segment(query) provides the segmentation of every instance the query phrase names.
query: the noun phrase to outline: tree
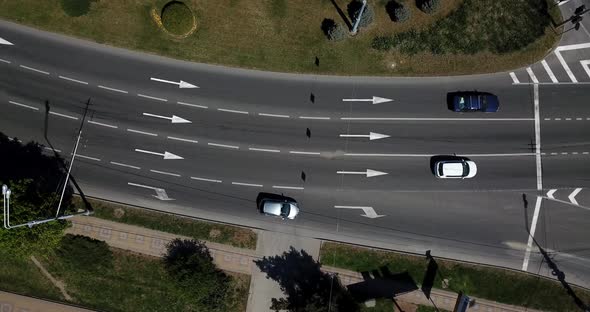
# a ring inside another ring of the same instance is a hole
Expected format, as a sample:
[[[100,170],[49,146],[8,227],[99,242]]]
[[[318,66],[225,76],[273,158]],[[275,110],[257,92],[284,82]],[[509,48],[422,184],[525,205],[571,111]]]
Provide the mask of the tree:
[[[390,0],[386,5],[386,10],[392,21],[399,22],[403,22],[409,19],[410,15],[410,11],[405,5],[394,0]]]
[[[281,255],[264,258],[255,262],[262,272],[266,273],[268,278],[277,281],[287,298],[272,299],[271,309],[276,311],[285,310],[296,312],[354,312],[359,311],[359,307],[345,287],[339,283],[339,279],[321,271],[320,266],[311,256],[304,251],[298,251],[292,248]]]
[[[362,1],[357,0],[353,0],[347,5],[347,10],[349,17],[353,24],[355,23],[362,7],[363,6]],[[367,27],[373,22],[374,18],[374,12],[370,4],[367,3],[364,10],[358,25],[360,27]]]
[[[424,12],[428,14],[431,14],[435,12],[439,8],[440,4],[440,0],[418,0],[418,7]]]
[[[192,295],[189,300],[194,301],[193,308],[197,311],[225,311],[227,303],[225,299],[229,292],[230,280],[228,276],[216,267],[210,254],[208,249],[204,243],[194,240],[173,239],[166,247],[166,252],[163,259],[164,265],[169,275],[177,281],[179,286],[188,289]]]
[[[343,39],[346,38],[347,32],[342,26],[331,19],[323,19],[321,28],[324,33],[329,40],[338,41]]]

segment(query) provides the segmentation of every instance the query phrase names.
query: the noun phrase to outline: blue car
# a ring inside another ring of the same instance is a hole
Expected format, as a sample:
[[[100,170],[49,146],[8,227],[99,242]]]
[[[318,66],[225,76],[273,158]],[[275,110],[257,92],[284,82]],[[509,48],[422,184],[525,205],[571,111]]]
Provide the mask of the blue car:
[[[451,94],[451,109],[456,112],[474,112],[478,111],[485,112],[497,112],[499,108],[499,101],[497,96],[489,93],[481,92],[456,92]]]

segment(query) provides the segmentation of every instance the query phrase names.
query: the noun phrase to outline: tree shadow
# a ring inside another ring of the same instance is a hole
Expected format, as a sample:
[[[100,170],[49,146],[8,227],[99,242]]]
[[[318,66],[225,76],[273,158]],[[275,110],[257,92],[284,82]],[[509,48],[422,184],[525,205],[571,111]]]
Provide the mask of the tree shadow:
[[[390,19],[390,20],[395,22],[398,21],[395,15],[396,8],[397,9],[402,7],[402,4],[401,4],[394,0],[392,0],[388,2],[387,3],[385,7],[387,13]]]
[[[376,270],[361,272],[364,281],[354,284],[348,285],[348,289],[352,295],[357,301],[362,302],[372,299],[385,298],[390,299],[400,294],[410,292],[418,289],[416,283],[407,271],[399,273],[392,274],[387,266],[384,266]]]
[[[325,36],[329,39],[329,31],[335,27],[336,27],[336,24],[334,20],[332,19],[325,18],[322,22],[321,27],[321,29]],[[319,66],[319,60],[316,56],[316,63],[315,61],[316,66]]]
[[[335,0],[330,0],[336,9],[339,15],[342,19],[348,28],[349,32],[352,28],[352,24],[351,23],[344,12],[342,11],[338,5]]]

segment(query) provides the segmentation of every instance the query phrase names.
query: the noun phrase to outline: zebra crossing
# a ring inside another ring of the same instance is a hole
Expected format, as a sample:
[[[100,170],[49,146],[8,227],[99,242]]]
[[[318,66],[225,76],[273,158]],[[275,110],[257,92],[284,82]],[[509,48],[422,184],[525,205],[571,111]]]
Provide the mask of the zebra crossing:
[[[525,68],[508,73],[514,85],[523,84],[590,84],[590,43],[586,43],[567,45],[558,47],[543,60]]]

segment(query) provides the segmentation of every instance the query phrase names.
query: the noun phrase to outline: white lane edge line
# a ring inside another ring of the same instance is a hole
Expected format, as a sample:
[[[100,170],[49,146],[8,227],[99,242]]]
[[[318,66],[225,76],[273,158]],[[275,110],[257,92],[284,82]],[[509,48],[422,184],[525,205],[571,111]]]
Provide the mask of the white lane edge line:
[[[307,116],[299,116],[299,119],[316,120],[329,120],[332,118],[328,117],[323,117]]]
[[[280,153],[280,150],[272,149],[253,148],[249,148],[249,150],[253,151],[268,152],[276,153]]]
[[[401,118],[393,117],[341,117],[340,120],[361,121],[534,121],[534,118],[407,118],[399,117]]]
[[[531,68],[532,67],[527,67],[526,70],[529,76],[533,82],[533,83],[538,84],[539,82],[537,78]]]
[[[50,147],[44,146],[43,148],[47,150],[53,151],[59,153],[63,152],[62,151],[58,149],[53,149]],[[20,139],[19,142],[22,142]]]
[[[77,154],[76,157],[78,157],[91,160],[98,161],[99,161],[100,163],[101,159],[93,157],[83,155],[79,154]]]
[[[232,185],[248,186],[257,187],[263,187],[263,185],[259,184],[246,183],[238,182],[231,182]]]
[[[570,68],[567,64],[563,57],[559,51],[559,47],[558,47],[555,52],[555,54],[562,66],[566,72],[570,79],[573,83],[578,83],[577,79],[576,78]]]
[[[311,155],[319,155],[322,153],[318,152],[313,152],[297,151],[289,151],[290,154],[294,154]]]
[[[7,64],[11,64],[11,61],[6,60],[4,59],[0,59],[0,62],[7,63]]]
[[[283,186],[277,185],[279,186],[273,185],[272,188],[279,189],[289,189],[300,190],[304,190],[304,187],[287,186]]]
[[[129,92],[124,90],[123,90],[109,87],[100,85],[98,85],[98,89],[99,88],[112,91],[126,94]]]
[[[140,169],[142,168],[135,166],[122,163],[111,161],[110,162],[111,164],[124,167],[135,169],[139,170]]]
[[[83,81],[68,77],[59,75],[58,78],[69,81],[81,84],[88,85],[88,82]]]
[[[177,177],[181,177],[181,175],[179,174],[173,173],[162,171],[150,169],[149,171],[155,173]]]
[[[219,111],[232,113],[243,114],[249,114],[249,112],[245,111],[235,110],[219,108],[216,109]]]
[[[206,106],[194,104],[178,101],[177,100],[177,104],[182,105],[193,107],[206,109],[209,107],[207,106]]]
[[[38,111],[39,109],[39,108],[31,106],[16,102],[12,101],[7,101],[11,104],[19,106],[26,108],[32,109]]]
[[[528,241],[527,246],[525,253],[524,259],[523,260],[522,271],[527,271],[530,258],[531,250],[533,242],[538,218],[541,205],[542,198],[539,196],[537,196],[533,218],[531,224]]]
[[[541,150],[541,144],[540,121],[540,115],[539,92],[539,85],[535,83],[534,88],[534,106],[535,128],[535,142],[536,152],[535,150],[536,158],[536,166],[537,186],[537,190],[542,190],[542,171],[541,154],[540,156]]]
[[[146,132],[132,129],[129,128],[125,129],[129,132],[141,134],[152,136],[158,136],[157,134],[153,133]]]
[[[338,208],[351,209],[371,209],[374,207],[364,206],[349,206],[339,205],[335,205],[334,208]]]
[[[235,149],[239,149],[239,147],[237,146],[221,144],[208,142],[207,144],[210,146],[222,147],[227,148]]]
[[[542,60],[541,63],[553,83],[558,83],[558,81],[556,77],[552,71],[548,64],[545,60]]]
[[[30,67],[23,65],[18,65],[22,68],[26,69],[40,73],[48,75],[51,73],[44,71]]]
[[[138,93],[137,96],[145,98],[154,100],[159,101],[166,102],[169,100],[162,98],[160,98],[152,96],[141,94]]]
[[[280,118],[290,118],[290,116],[288,115],[273,114],[263,113],[258,113],[259,116],[273,117]]]
[[[97,122],[96,121],[88,120],[87,122],[91,124],[93,124],[105,127],[116,129],[118,129],[118,126],[111,125],[103,123]]]
[[[194,180],[209,182],[218,183],[222,183],[222,181],[220,180],[211,179],[196,177],[191,176],[190,178]]]
[[[158,188],[149,186],[135,183],[128,182],[127,184],[131,186],[141,187],[143,188],[156,190],[160,188]]]
[[[57,116],[66,118],[76,120],[80,119],[77,117],[68,115],[55,112],[50,111],[49,114]]]
[[[182,141],[184,142],[195,143],[195,144],[199,142],[195,140],[186,139],[177,137],[170,136],[167,136],[168,139]]]
[[[515,73],[514,72],[510,72],[509,74],[513,81],[513,83],[517,84],[521,83],[520,82],[517,77]]]
[[[431,157],[437,154],[397,154],[375,153],[344,153],[344,156],[359,157]],[[461,156],[470,157],[504,157],[527,156],[535,156],[535,153],[508,153],[504,154],[460,154]]]

